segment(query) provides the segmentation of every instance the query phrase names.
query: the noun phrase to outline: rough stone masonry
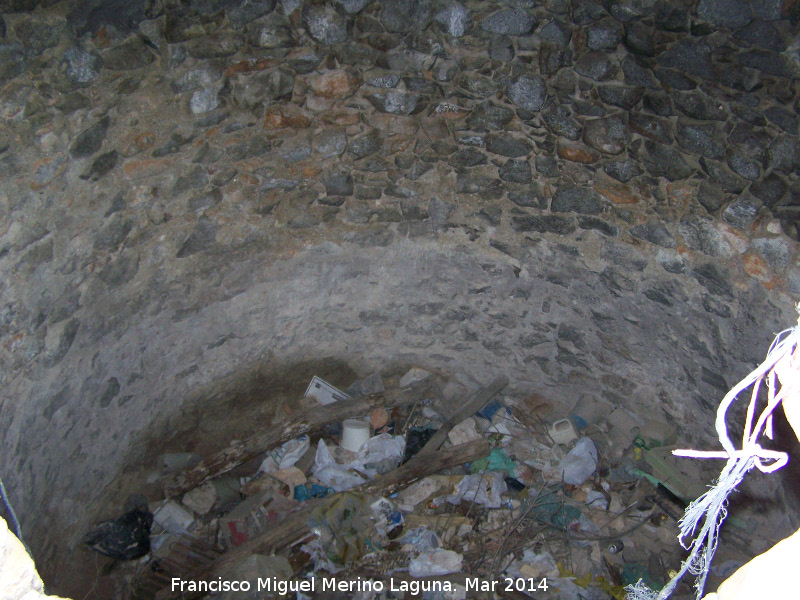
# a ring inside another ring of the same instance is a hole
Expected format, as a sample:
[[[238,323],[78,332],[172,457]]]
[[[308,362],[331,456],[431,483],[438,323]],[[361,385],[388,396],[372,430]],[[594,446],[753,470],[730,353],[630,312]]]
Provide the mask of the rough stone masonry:
[[[468,390],[502,372],[511,382],[507,395],[543,394],[566,412],[578,402],[603,412],[619,405],[672,421],[682,432],[682,443],[713,447],[713,415],[720,397],[761,359],[775,333],[793,324],[800,285],[797,250],[800,219],[798,120],[800,3],[777,0],[554,0],[460,1],[146,0],[70,1],[0,0],[0,443],[1,471],[46,579],[57,583],[61,565],[95,515],[121,501],[108,485],[144,457],[143,438],[170,434],[192,406],[197,424],[243,416],[223,403],[227,389],[259,372],[278,379],[298,365],[334,356],[359,375],[409,364],[440,371]],[[258,392],[269,403],[269,384]]]

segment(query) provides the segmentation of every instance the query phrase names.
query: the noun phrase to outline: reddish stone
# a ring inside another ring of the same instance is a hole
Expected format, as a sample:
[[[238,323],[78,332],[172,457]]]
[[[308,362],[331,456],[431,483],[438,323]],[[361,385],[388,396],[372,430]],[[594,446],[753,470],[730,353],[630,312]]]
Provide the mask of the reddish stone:
[[[766,289],[771,290],[777,285],[778,281],[762,257],[750,252],[746,252],[742,257],[744,270],[750,275],[759,280]]]
[[[232,65],[225,71],[225,75],[229,77],[236,74],[243,73],[248,73],[260,71],[279,66],[280,62],[276,59],[262,58],[251,58],[236,63]]]
[[[340,69],[326,72],[322,74],[308,79],[308,83],[309,87],[316,95],[328,98],[342,98],[351,96],[360,86],[362,82],[360,76],[354,71],[347,69]]]
[[[150,131],[146,131],[144,132],[129,134],[123,143],[123,149],[121,153],[122,157],[130,157],[149,149],[154,146],[156,138],[154,133]]]
[[[682,210],[686,210],[694,199],[695,191],[694,186],[684,182],[672,182],[667,184],[666,189],[668,196],[668,202],[671,207],[677,208]]]
[[[633,204],[638,203],[639,199],[633,189],[626,185],[619,183],[615,183],[604,181],[598,181],[594,183],[594,188],[596,192],[614,204]]]
[[[601,156],[598,153],[586,147],[559,145],[558,150],[558,156],[565,160],[582,164],[591,164],[597,162]]]
[[[162,158],[148,158],[150,159],[130,160],[126,161],[123,166],[123,172],[126,177],[134,179],[145,178],[162,174],[169,172],[174,166],[174,160]]]
[[[292,105],[279,105],[268,108],[265,113],[263,125],[265,129],[272,130],[287,128],[291,128],[300,129],[309,127],[311,123],[311,119],[304,114],[296,107]]]

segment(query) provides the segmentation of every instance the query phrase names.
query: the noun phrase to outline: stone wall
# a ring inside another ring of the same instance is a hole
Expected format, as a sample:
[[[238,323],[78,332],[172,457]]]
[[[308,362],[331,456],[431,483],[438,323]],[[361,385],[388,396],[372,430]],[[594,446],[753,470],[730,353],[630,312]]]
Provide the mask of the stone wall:
[[[511,382],[507,395],[543,394],[565,414],[576,404],[599,416],[617,404],[676,423],[686,444],[714,446],[713,415],[721,395],[761,360],[774,334],[795,322],[800,279],[796,247],[800,201],[797,100],[800,63],[792,41],[797,13],[791,2],[625,0],[605,3],[576,0],[485,2],[248,0],[59,2],[35,9],[29,1],[0,0],[0,345],[3,393],[0,402],[0,469],[47,580],[96,516],[119,507],[118,474],[134,472],[172,442],[209,451],[275,413],[274,389],[300,390],[299,366],[339,361],[329,375],[340,380],[415,365],[443,372],[468,390],[503,372]]]

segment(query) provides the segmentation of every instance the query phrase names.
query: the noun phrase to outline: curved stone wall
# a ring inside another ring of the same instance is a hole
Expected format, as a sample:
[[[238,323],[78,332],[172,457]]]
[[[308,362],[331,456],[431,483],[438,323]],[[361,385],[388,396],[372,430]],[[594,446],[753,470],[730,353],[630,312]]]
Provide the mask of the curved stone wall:
[[[714,445],[713,415],[721,395],[761,360],[775,333],[796,322],[798,182],[797,95],[800,65],[791,41],[796,15],[782,2],[658,2],[654,0],[511,2],[346,1],[325,3],[253,1],[55,3],[41,8],[5,1],[0,42],[0,335],[3,392],[0,408],[1,471],[46,580],[56,581],[92,519],[115,511],[162,449],[212,451],[269,418],[317,372],[346,385],[357,376],[415,365],[441,372],[468,387],[507,374],[509,395],[543,394],[566,413],[577,403],[602,413],[617,404],[676,423],[686,444]]]

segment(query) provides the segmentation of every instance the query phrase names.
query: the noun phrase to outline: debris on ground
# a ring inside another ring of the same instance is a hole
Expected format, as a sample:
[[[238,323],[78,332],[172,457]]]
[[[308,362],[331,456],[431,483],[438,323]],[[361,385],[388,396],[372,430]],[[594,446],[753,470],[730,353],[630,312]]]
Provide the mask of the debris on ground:
[[[322,406],[318,396],[309,397],[283,422],[204,459],[175,454],[182,466],[162,471],[164,498],[151,500],[155,523],[136,552],[116,553],[129,585],[127,598],[156,599],[205,596],[173,592],[170,577],[196,581],[274,577],[282,581],[370,581],[396,585],[395,598],[412,597],[423,581],[448,582],[448,596],[426,591],[424,598],[463,598],[465,592],[495,592],[497,597],[625,599],[624,587],[640,580],[655,590],[666,583],[685,557],[677,543],[678,523],[688,497],[710,477],[670,456],[669,447],[677,440],[673,426],[615,410],[591,424],[539,396],[518,399],[499,393],[508,383],[503,377],[459,402],[445,401],[443,390],[454,387],[431,372],[415,369],[387,383],[377,373],[348,387],[348,391],[379,390],[369,395],[344,395]],[[325,597],[319,585],[296,598]],[[339,390],[316,378],[309,389]],[[731,554],[726,564],[741,564],[747,557]],[[242,471],[249,464],[256,465],[248,475]]]

